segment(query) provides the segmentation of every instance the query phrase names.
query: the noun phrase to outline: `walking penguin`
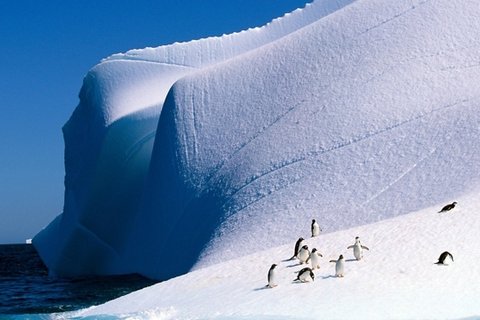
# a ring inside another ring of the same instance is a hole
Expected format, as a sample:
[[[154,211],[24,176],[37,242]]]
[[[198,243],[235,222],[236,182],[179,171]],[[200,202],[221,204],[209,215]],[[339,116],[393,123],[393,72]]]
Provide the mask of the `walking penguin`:
[[[278,285],[276,281],[276,269],[277,265],[273,263],[268,272],[268,283],[267,287],[273,288],[277,286]]]
[[[335,268],[335,275],[338,277],[344,277],[344,259],[343,255],[340,255],[338,259],[339,260],[330,260],[330,262],[334,262],[336,263]]]
[[[309,250],[307,245],[303,245],[301,249],[299,251],[297,255],[297,259],[301,262],[299,263],[302,264],[306,263],[309,258],[310,258],[310,250]]]
[[[369,248],[365,246],[362,245],[358,236],[355,238],[355,242],[354,244],[347,247],[347,249],[349,249],[353,248],[353,253],[356,259],[357,260],[361,260],[363,257],[363,249],[368,250],[369,250]]]
[[[314,237],[318,236],[322,230],[321,229],[319,225],[314,218],[313,220],[312,218],[311,231],[311,236]]]
[[[304,238],[300,237],[297,241],[294,248],[294,253],[292,257],[289,259],[291,260],[295,259],[297,257],[299,250],[302,246],[303,244]]]
[[[307,260],[307,264],[310,260],[311,265],[313,270],[318,269],[320,269],[320,258],[318,257],[323,257],[323,255],[322,254],[318,252],[316,248],[313,248],[310,254],[309,260]]]

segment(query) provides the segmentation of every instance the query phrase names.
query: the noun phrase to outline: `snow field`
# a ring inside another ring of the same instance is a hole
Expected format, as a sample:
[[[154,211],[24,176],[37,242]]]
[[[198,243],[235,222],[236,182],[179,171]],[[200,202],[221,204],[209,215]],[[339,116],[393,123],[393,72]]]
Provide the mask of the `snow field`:
[[[311,283],[294,283],[296,272],[303,268],[297,261],[284,261],[292,256],[294,243],[269,249],[267,244],[259,244],[259,251],[250,255],[201,269],[136,292],[103,305],[82,311],[76,316],[90,316],[104,314],[138,316],[148,310],[156,314],[164,314],[160,319],[262,319],[262,317],[308,319],[453,319],[480,315],[480,286],[478,282],[480,275],[480,249],[478,245],[478,232],[480,228],[478,191],[459,198],[457,207],[449,213],[437,213],[443,204],[372,224],[320,235],[309,239],[309,221],[305,221],[305,239],[310,248],[316,247],[322,254],[320,270],[315,270],[315,281]],[[353,243],[355,236],[359,236],[363,244],[369,247],[361,261],[355,261],[352,250],[346,250],[347,246]],[[273,289],[265,288],[268,269],[272,263],[277,263],[279,285]],[[335,263],[329,263],[329,259],[337,259],[339,254],[345,255],[345,278],[335,278]],[[436,265],[439,255],[446,250],[452,253],[455,261],[447,266]],[[156,316],[142,315],[140,319],[157,319]]]

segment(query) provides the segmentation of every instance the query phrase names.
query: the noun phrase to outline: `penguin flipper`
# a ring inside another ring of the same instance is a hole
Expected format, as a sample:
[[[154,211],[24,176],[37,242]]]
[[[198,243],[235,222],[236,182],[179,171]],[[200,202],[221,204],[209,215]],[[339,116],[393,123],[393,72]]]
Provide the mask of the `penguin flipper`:
[[[336,264],[337,260],[331,260],[328,262],[335,262]]]
[[[369,250],[369,248],[365,246],[362,245],[361,247],[366,250]]]
[[[351,245],[347,247],[347,249],[351,249],[355,246],[353,245]]]

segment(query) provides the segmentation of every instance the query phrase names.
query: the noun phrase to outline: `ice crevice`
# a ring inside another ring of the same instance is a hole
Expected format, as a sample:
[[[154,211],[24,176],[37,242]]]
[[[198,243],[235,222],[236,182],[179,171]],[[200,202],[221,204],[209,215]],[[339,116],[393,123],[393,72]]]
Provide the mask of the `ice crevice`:
[[[420,1],[419,0],[417,4],[412,3],[412,5],[410,8],[406,9],[403,11],[395,14],[388,18],[387,18],[379,23],[368,28],[360,33],[359,34],[359,35],[363,35],[373,30],[391,22],[405,15],[423,5],[427,3],[432,0],[426,0],[424,1]]]
[[[428,113],[422,114],[410,119],[405,120],[377,131],[352,138],[348,141],[338,143],[334,146],[327,148],[310,151],[302,155],[302,154],[288,160],[284,160],[278,163],[273,165],[268,169],[261,173],[253,176],[242,186],[233,192],[232,196],[256,181],[257,180],[275,172],[286,168],[299,162],[305,161],[311,158],[317,157],[329,152],[335,151],[363,141],[364,140],[372,138],[377,135],[384,133],[414,121],[419,120],[433,113],[457,106],[461,103],[466,103],[469,99],[463,99],[463,100],[432,110]]]

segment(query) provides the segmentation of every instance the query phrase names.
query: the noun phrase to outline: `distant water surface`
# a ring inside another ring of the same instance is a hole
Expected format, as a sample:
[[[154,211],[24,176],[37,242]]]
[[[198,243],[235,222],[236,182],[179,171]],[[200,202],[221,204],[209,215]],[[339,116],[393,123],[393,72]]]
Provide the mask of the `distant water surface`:
[[[88,277],[64,279],[49,276],[48,271],[32,245],[20,244],[16,245],[0,245],[0,319],[33,319],[44,318],[38,314],[44,314],[75,310],[99,304],[153,284],[156,282],[137,275],[98,277]]]

